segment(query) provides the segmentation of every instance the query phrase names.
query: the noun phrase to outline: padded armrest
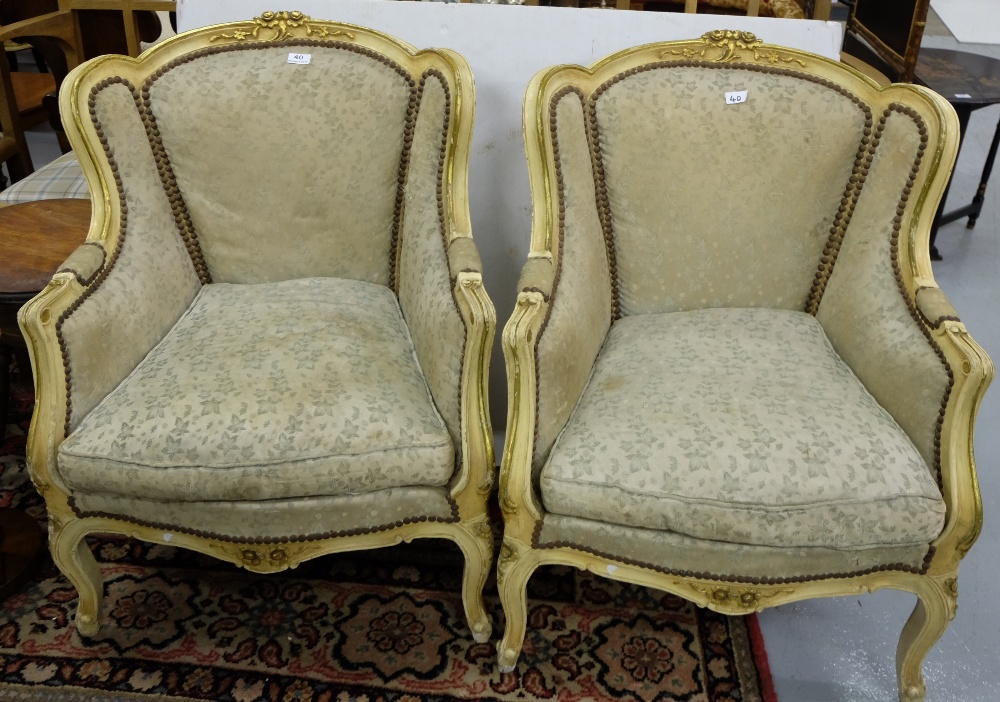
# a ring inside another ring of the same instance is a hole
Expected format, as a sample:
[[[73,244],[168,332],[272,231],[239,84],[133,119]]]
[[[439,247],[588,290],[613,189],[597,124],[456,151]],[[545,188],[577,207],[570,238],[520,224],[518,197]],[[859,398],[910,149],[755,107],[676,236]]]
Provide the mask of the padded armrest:
[[[550,257],[530,257],[524,265],[518,284],[518,292],[539,292],[545,300],[549,300],[553,290],[555,272]]]
[[[105,249],[95,242],[88,242],[78,247],[58,269],[58,273],[68,272],[73,274],[79,283],[83,286],[87,286],[91,284],[105,263],[106,257]]]
[[[459,236],[452,240],[449,245],[447,254],[451,278],[456,279],[460,273],[467,272],[482,273],[482,265],[478,250],[472,238],[467,236]]]
[[[944,321],[961,321],[957,312],[941,289],[936,287],[922,287],[917,290],[916,297],[916,303],[918,311],[931,327],[937,329]]]

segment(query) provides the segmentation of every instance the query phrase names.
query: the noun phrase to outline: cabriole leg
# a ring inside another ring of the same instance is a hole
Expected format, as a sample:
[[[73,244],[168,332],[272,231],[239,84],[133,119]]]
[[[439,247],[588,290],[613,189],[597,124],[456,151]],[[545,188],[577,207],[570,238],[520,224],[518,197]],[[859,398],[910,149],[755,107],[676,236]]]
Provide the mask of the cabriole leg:
[[[483,590],[492,565],[493,539],[488,520],[484,518],[481,522],[469,525],[469,531],[463,530],[462,537],[456,540],[463,553],[465,560],[462,591],[463,603],[467,619],[475,641],[481,643],[488,641],[492,632],[492,626],[483,602]]]
[[[956,574],[946,577],[934,578],[926,577],[921,579],[921,584],[916,593],[918,601],[902,632],[898,645],[896,660],[899,689],[899,699],[903,702],[923,702],[925,695],[925,685],[922,673],[922,666],[925,656],[944,632],[955,615],[957,603],[957,583]]]
[[[72,521],[64,526],[53,528],[50,534],[50,547],[54,562],[59,569],[70,581],[78,592],[79,597],[76,618],[76,626],[81,635],[89,637],[97,634],[99,628],[100,608],[103,592],[103,582],[99,567],[85,540],[86,530],[81,526],[79,521]]]
[[[505,539],[498,562],[497,579],[499,593],[506,621],[504,636],[497,646],[498,658],[498,666],[501,673],[506,673],[514,670],[523,645],[527,622],[527,600],[526,585],[537,564],[531,559],[520,556],[520,551],[514,542]]]

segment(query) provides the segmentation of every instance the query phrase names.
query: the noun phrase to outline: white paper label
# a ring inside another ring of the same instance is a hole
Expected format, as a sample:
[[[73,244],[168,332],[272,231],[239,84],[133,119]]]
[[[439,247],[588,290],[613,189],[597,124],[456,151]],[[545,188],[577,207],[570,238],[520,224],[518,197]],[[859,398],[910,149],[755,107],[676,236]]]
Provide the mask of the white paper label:
[[[738,104],[746,102],[748,93],[747,89],[742,91],[725,92],[725,100],[726,104]]]
[[[607,564],[607,573],[612,574],[617,570],[617,566],[609,564],[608,566]]]
[[[963,99],[971,99],[971,94],[967,94],[963,93],[961,94],[955,94],[954,98]]]
[[[288,58],[288,63],[293,64],[298,64],[303,65],[311,63],[311,54],[295,53],[289,53]]]
[[[172,540],[172,533],[164,533],[163,535],[163,539],[166,543]]]

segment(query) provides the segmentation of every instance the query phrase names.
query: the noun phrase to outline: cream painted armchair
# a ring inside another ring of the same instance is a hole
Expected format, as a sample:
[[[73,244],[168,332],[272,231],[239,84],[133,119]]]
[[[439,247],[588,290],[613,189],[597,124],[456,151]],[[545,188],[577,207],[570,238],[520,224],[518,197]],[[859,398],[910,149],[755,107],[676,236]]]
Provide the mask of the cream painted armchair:
[[[742,614],[797,600],[894,588],[917,594],[918,603],[900,638],[897,661],[901,699],[923,699],[922,660],[955,613],[958,564],[980,533],[981,511],[971,446],[975,413],[994,370],[933,280],[928,253],[928,231],[956,154],[958,123],[946,101],[925,89],[898,85],[882,90],[854,70],[808,53],[765,45],[748,33],[713,32],[696,41],[657,44],[624,51],[587,68],[563,65],[540,73],[529,86],[525,104],[525,130],[534,207],[531,253],[523,271],[516,308],[504,331],[510,402],[499,495],[506,525],[497,573],[507,628],[498,648],[501,669],[511,669],[518,658],[526,628],[526,582],[539,564],[565,564],[673,593],[723,613]]]
[[[473,635],[484,642],[491,632],[481,595],[494,550],[485,506],[494,481],[491,433],[482,398],[496,314],[484,291],[468,213],[467,167],[474,108],[473,81],[466,61],[450,50],[421,50],[360,27],[311,20],[297,13],[269,13],[251,22],[217,26],[178,35],[135,59],[103,56],[70,75],[60,101],[67,129],[95,198],[90,237],[20,315],[36,372],[37,404],[29,441],[29,471],[49,510],[51,548],[56,564],[80,592],[77,626],[86,635],[99,629],[101,573],[83,538],[90,532],[110,532],[201,551],[258,572],[281,571],[315,556],[430,537],[454,540],[465,554],[464,603]]]

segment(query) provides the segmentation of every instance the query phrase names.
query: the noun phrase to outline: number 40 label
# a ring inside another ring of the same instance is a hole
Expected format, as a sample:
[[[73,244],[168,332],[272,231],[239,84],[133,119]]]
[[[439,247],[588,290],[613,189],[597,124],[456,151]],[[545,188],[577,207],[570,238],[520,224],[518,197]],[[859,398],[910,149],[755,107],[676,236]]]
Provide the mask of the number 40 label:
[[[738,104],[746,102],[748,93],[747,89],[742,91],[725,92],[725,100],[726,104]]]
[[[288,63],[295,64],[305,65],[311,63],[311,54],[305,53],[288,53]]]

